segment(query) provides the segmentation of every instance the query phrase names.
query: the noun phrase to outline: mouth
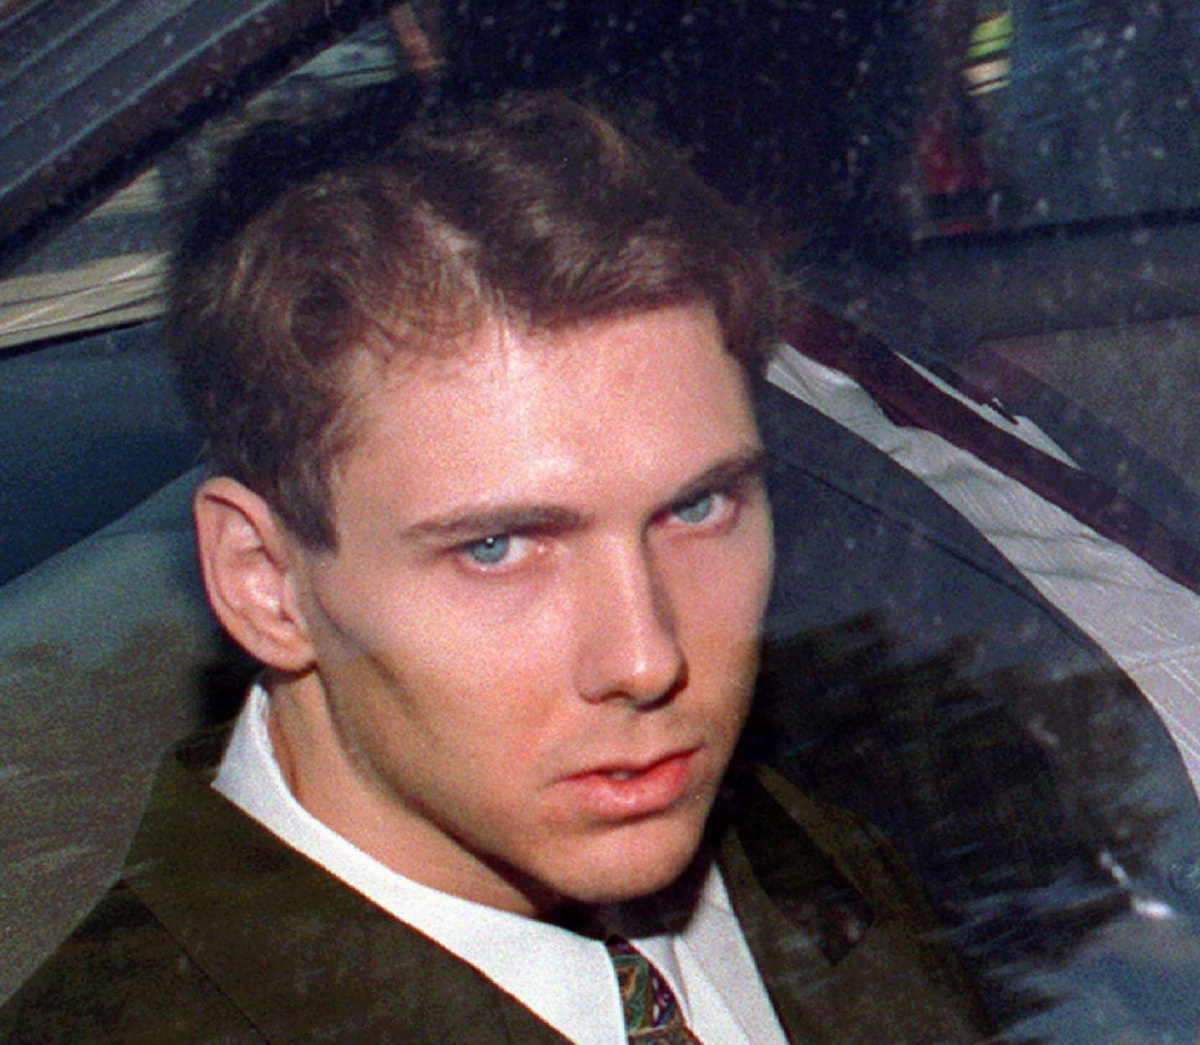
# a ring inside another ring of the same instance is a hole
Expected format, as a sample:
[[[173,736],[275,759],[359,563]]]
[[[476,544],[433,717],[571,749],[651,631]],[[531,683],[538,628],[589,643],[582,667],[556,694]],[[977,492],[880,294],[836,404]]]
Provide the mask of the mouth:
[[[676,805],[693,789],[697,772],[696,758],[699,748],[694,747],[669,753],[642,763],[617,763],[600,765],[567,777],[563,783],[585,812],[598,819],[608,821],[622,821],[661,813]]]

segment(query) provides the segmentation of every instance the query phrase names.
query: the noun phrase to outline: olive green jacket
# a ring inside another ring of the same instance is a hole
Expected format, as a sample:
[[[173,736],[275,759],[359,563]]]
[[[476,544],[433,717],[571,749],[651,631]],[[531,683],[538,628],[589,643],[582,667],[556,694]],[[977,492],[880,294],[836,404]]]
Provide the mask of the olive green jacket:
[[[167,758],[121,879],[69,939],[0,1012],[0,1042],[203,1043],[207,1045],[297,1042],[564,1045],[564,1038],[472,967],[396,919],[282,843],[208,787],[225,737],[212,732],[183,745]],[[951,954],[930,937],[923,903],[876,834],[845,814],[809,801],[777,777],[763,775],[736,798],[737,829],[724,823],[713,833],[717,857],[746,936],[788,1037],[795,1043],[959,1043],[985,1040],[977,1001]]]

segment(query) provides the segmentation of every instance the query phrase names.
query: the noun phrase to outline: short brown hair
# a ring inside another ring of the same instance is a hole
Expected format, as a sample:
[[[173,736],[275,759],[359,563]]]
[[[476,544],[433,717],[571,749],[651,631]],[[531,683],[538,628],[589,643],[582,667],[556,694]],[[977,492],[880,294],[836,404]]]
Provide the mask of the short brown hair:
[[[694,299],[712,304],[732,354],[752,373],[759,371],[776,328],[774,270],[746,218],[725,204],[670,151],[651,141],[634,142],[597,113],[558,95],[521,94],[452,116],[424,116],[362,145],[338,140],[363,134],[350,120],[261,127],[234,150],[198,208],[179,252],[173,276],[170,328],[185,391],[199,418],[213,465],[262,495],[294,534],[311,547],[333,548],[336,541],[329,486],[332,461],[347,444],[346,368],[368,345],[380,351],[452,352],[484,319],[497,318],[544,330]]]

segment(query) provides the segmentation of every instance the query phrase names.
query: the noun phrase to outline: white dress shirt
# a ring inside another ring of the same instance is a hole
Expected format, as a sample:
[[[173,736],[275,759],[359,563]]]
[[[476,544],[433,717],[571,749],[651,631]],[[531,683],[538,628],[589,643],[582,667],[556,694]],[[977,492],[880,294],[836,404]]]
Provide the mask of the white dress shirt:
[[[1159,573],[1137,555],[1101,535],[1017,481],[1006,476],[941,437],[921,428],[896,425],[852,378],[785,345],[772,363],[767,377],[773,383],[870,442],[926,484],[972,523],[1041,593],[1104,650],[1133,679],[1160,715],[1182,756],[1194,788],[1200,793],[1200,596]],[[1027,417],[1011,422],[995,411],[963,396],[920,366],[905,359],[913,369],[995,425],[1075,468],[1073,461]]]
[[[254,685],[235,727],[214,787],[279,838],[403,922],[425,934],[474,967],[573,1042],[583,1045],[626,1045],[627,1037],[614,972],[604,944],[554,925],[481,905],[421,885],[393,872],[310,815],[290,794],[274,756],[267,725],[268,696],[261,685]],[[683,932],[632,936],[631,941],[663,973],[676,995],[687,1024],[706,1045],[787,1045],[729,902],[721,877],[714,867],[704,884],[697,911]],[[619,912],[614,912],[613,929],[619,927]]]

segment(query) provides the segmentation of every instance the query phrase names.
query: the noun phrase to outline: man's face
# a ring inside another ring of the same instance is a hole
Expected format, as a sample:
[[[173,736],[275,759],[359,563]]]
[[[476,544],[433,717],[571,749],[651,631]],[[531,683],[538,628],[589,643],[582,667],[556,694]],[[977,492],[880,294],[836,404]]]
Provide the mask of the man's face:
[[[672,882],[691,860],[749,705],[771,563],[770,523],[759,467],[760,447],[744,377],[706,307],[681,305],[534,336],[492,325],[454,362],[393,363],[358,405],[361,439],[339,459],[332,485],[338,547],[334,553],[302,552],[298,593],[315,651],[316,669],[275,709],[277,745],[291,736],[291,784],[309,810],[378,859],[419,882],[496,907],[539,915],[563,900],[597,904],[648,894]],[[287,716],[306,725],[288,732]]]

